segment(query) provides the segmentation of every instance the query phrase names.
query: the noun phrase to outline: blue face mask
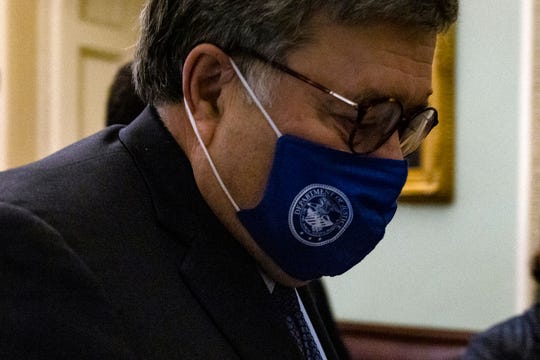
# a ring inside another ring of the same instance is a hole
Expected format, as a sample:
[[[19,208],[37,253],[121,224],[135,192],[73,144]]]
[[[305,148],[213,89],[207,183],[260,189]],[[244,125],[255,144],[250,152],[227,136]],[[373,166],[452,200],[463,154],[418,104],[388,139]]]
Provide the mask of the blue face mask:
[[[195,122],[186,102],[186,110],[199,141],[222,188],[237,211],[238,218],[258,245],[281,269],[294,278],[305,281],[325,276],[335,276],[343,273],[361,261],[382,239],[387,225],[394,215],[397,207],[396,201],[407,178],[407,161],[359,156],[325,147],[290,135],[282,135],[264,109],[232,60],[231,64],[248,92],[278,136],[274,160],[263,198],[254,209],[240,210],[224,185],[200,137]]]
[[[377,244],[383,237],[386,225],[390,222],[396,210],[396,200],[400,193],[407,175],[407,164],[403,161],[363,157],[327,148],[292,136],[284,135],[278,139],[273,166],[262,201],[253,209],[239,211],[238,217],[258,244],[285,272],[299,280],[309,280],[326,275],[333,276],[343,273],[361,261]]]

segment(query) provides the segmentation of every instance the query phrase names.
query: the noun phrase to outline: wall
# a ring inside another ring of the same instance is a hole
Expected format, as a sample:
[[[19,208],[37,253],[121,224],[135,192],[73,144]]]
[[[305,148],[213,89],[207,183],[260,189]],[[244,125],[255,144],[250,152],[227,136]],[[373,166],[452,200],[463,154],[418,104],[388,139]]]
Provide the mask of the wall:
[[[42,0],[33,2],[38,5],[38,33],[37,46],[39,50],[38,65],[38,114],[35,126],[37,137],[36,151],[38,159],[47,155],[103,128],[105,124],[105,105],[109,87],[118,68],[132,58],[133,46],[137,38],[138,18],[143,0],[116,1],[102,0]]]
[[[36,115],[36,91],[35,87],[36,67],[36,52],[35,43],[36,15],[35,0],[26,0],[12,1],[0,0],[0,69],[1,73],[0,94],[0,152],[0,169],[31,161],[35,158],[35,135],[33,128]]]
[[[0,170],[21,165],[42,157],[102,128],[105,123],[105,105],[108,88],[118,68],[131,58],[137,34],[137,21],[143,0],[116,1],[100,0],[0,0]]]
[[[526,270],[526,256],[523,252],[527,239],[526,222],[522,221],[523,198],[527,195],[522,178],[528,171],[521,161],[525,158],[518,145],[526,140],[520,137],[523,123],[519,119],[524,110],[521,106],[521,76],[524,69],[521,65],[521,33],[523,24],[521,8],[526,2],[511,0],[461,1],[461,12],[458,24],[456,56],[455,197],[448,205],[423,205],[401,204],[384,240],[368,258],[344,276],[326,280],[337,317],[341,319],[423,326],[436,326],[465,329],[481,329],[521,310],[530,301]]]

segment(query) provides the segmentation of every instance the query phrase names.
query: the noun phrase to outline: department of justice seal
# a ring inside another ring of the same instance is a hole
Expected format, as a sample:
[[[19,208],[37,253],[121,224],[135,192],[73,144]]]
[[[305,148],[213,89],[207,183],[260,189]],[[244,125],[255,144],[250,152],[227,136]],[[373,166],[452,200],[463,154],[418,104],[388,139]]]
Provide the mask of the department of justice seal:
[[[312,184],[300,191],[291,204],[289,211],[289,227],[291,232],[296,239],[305,244],[311,246],[320,246],[328,244],[336,240],[345,231],[352,221],[353,215],[353,211],[350,201],[344,193],[332,186],[321,184]]]

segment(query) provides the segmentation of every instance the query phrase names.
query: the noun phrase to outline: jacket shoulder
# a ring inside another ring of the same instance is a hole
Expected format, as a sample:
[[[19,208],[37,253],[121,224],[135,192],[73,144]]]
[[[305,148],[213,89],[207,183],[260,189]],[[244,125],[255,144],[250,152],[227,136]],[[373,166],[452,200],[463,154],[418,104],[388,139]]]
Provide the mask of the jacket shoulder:
[[[60,234],[51,226],[30,211],[14,205],[0,202],[0,265],[3,290],[0,294],[0,306],[3,314],[0,326],[0,356],[4,359],[33,358],[37,357],[63,359],[79,358],[80,354],[87,354],[88,358],[107,358],[130,359],[135,358],[130,349],[126,346],[103,294],[92,273],[64,242]]]

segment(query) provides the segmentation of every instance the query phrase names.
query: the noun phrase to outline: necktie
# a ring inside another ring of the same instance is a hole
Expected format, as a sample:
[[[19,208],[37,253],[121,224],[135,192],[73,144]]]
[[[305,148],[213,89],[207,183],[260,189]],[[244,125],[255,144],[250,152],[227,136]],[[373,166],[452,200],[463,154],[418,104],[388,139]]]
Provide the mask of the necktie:
[[[279,311],[282,315],[290,333],[294,338],[298,346],[303,354],[305,359],[310,360],[323,360],[318,350],[312,335],[301,311],[295,291],[291,288],[285,287],[277,284],[272,295],[278,307]]]

